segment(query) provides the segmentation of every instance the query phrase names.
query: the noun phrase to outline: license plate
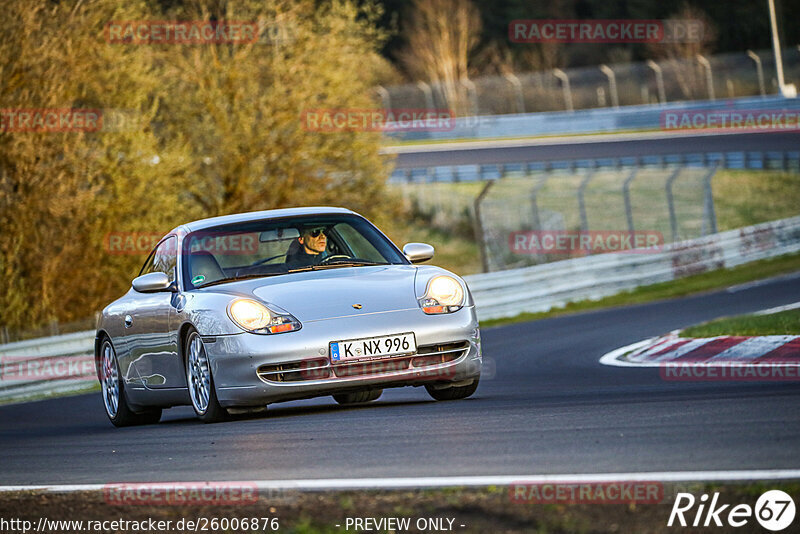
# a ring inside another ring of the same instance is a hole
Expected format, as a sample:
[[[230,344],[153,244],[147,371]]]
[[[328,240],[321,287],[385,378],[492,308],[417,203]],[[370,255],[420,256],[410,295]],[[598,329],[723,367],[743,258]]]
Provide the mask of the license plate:
[[[404,354],[411,354],[417,352],[414,333],[399,334],[340,341],[330,343],[330,358],[333,363],[345,361],[380,358]]]

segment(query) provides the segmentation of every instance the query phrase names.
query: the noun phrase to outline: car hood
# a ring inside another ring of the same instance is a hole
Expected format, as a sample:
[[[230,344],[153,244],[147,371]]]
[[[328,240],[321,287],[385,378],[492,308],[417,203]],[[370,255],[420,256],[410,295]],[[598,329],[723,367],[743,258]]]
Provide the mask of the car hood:
[[[342,268],[296,273],[226,284],[225,292],[254,297],[269,304],[273,304],[294,315],[301,323],[332,318],[418,308],[415,292],[415,277],[417,270],[413,265],[389,265]]]

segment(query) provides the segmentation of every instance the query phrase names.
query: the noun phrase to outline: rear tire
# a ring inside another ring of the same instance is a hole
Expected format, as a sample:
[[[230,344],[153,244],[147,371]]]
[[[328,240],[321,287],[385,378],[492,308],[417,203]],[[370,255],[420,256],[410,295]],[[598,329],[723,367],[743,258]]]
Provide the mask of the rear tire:
[[[186,338],[184,353],[187,384],[189,390],[192,406],[198,418],[205,423],[213,423],[227,420],[229,416],[228,412],[219,404],[209,361],[201,337],[195,329],[190,329]]]
[[[437,389],[430,385],[425,385],[426,390],[431,397],[438,401],[457,400],[466,398],[472,395],[476,390],[480,381],[477,377],[471,384],[446,388]]]
[[[374,389],[372,390],[368,390],[350,393],[338,394],[333,395],[334,400],[341,405],[346,405],[370,402],[378,399],[381,396],[383,389]]]
[[[131,426],[158,423],[163,412],[159,407],[140,412],[134,412],[128,403],[124,387],[124,382],[121,378],[114,348],[109,338],[105,337],[101,345],[100,358],[100,374],[101,390],[106,413],[113,425],[117,427]]]

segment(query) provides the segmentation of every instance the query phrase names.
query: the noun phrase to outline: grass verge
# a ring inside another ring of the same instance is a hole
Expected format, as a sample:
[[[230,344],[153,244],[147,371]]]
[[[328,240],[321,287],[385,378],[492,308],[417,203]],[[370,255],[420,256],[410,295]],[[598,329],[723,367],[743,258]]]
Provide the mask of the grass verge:
[[[31,402],[58,397],[79,395],[94,392],[99,392],[101,388],[99,383],[94,384],[83,387],[61,391],[38,393],[33,393],[22,395],[7,397],[9,398],[0,399],[0,406],[8,404],[12,404],[26,402]]]
[[[513,317],[480,321],[482,327],[489,327],[553,317],[584,311],[643,303],[658,300],[680,297],[719,289],[767,278],[778,275],[800,271],[800,254],[791,254],[757,261],[730,268],[708,272],[671,281],[641,287],[597,300],[586,300],[570,303],[563,307],[537,313],[523,313]]]
[[[658,504],[608,504],[597,502],[577,504],[536,504],[512,501],[511,487],[493,486],[478,488],[447,488],[431,490],[383,490],[303,492],[282,495],[279,499],[259,495],[257,502],[240,505],[148,505],[137,502],[135,507],[110,504],[104,491],[54,494],[27,491],[0,494],[0,516],[31,522],[31,531],[42,517],[50,520],[93,521],[171,521],[173,526],[180,520],[197,522],[199,518],[207,518],[204,524],[208,532],[272,532],[274,528],[261,528],[275,517],[279,531],[294,534],[327,534],[366,531],[353,527],[352,520],[356,518],[407,518],[411,527],[396,532],[432,532],[442,530],[464,533],[564,533],[675,532],[666,525],[678,492],[690,493],[699,501],[701,495],[719,493],[718,504],[754,506],[762,492],[778,488],[792,496],[798,495],[800,483],[781,482],[714,485],[701,483],[663,483],[663,497]],[[259,529],[234,529],[229,527],[234,518],[259,518]],[[755,517],[750,516],[745,531],[754,532],[759,528]],[[729,526],[712,527],[713,532],[742,532]],[[685,516],[689,523],[694,521],[696,505]],[[371,527],[368,532],[393,532],[387,528]],[[721,515],[723,525],[730,508]],[[118,532],[134,532],[129,528],[119,528]],[[448,528],[431,528],[434,523]]]
[[[712,183],[715,207],[720,231],[744,227],[768,221],[791,217],[800,214],[800,174],[777,171],[719,170],[715,176]]]
[[[681,337],[710,337],[726,335],[737,336],[784,335],[800,335],[800,310],[796,309],[764,315],[746,315],[722,318],[685,329],[681,332]]]

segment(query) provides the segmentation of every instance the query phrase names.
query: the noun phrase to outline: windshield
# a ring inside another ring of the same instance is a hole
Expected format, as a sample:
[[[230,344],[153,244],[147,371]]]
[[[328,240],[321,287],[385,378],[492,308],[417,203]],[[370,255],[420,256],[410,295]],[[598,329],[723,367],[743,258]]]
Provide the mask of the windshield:
[[[186,290],[247,278],[281,275],[308,270],[409,263],[381,232],[361,217],[350,215],[325,215],[251,221],[201,230],[187,235],[183,243],[183,277]]]

